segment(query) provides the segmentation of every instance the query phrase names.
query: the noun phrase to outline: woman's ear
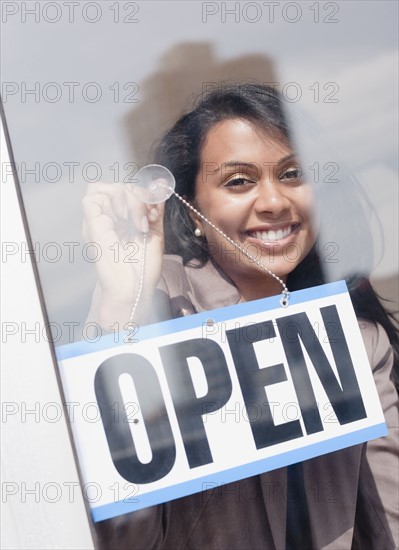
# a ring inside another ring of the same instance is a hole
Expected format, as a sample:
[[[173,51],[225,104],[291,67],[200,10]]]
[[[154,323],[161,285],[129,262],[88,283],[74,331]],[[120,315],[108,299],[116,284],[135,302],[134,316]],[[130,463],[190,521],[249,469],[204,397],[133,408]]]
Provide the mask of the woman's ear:
[[[196,217],[194,213],[191,217],[192,217],[193,221],[194,221],[195,227],[194,233],[196,237],[204,237],[204,234],[202,220],[199,219],[197,215]]]
[[[193,222],[195,226],[194,233],[196,237],[199,237],[204,236],[203,222],[199,216],[189,209],[188,210],[189,215]],[[193,202],[193,206],[197,209],[198,209],[198,205]]]

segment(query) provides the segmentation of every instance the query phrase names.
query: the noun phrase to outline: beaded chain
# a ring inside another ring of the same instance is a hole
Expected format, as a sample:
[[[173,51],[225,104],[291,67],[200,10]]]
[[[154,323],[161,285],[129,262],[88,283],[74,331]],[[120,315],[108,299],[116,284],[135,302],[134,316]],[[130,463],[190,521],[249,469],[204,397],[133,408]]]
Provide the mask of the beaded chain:
[[[142,292],[144,281],[145,264],[146,256],[147,233],[143,233],[143,239],[141,257],[141,267],[139,283],[136,299],[133,305],[127,326],[128,333],[124,340],[125,343],[132,343],[136,341],[133,338],[134,330],[137,326],[134,322],[134,318],[138,304],[140,300]]]

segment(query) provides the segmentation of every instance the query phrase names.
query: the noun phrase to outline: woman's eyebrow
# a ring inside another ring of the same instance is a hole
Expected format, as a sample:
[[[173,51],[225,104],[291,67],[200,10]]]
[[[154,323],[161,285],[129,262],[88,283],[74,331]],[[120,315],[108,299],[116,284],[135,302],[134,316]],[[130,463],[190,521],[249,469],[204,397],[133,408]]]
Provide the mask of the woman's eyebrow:
[[[243,169],[256,170],[256,172],[259,168],[259,165],[256,163],[252,163],[240,161],[238,161],[232,160],[234,161],[229,161],[215,167],[214,170],[210,170],[209,173],[215,174],[221,170],[232,169]]]
[[[260,166],[258,163],[252,162],[247,162],[236,160],[225,162],[220,165],[216,166],[213,170],[209,170],[209,173],[216,173],[222,169],[231,168],[235,169],[239,168],[243,168],[252,169],[258,170]],[[272,164],[280,164],[286,162],[286,161],[297,157],[297,153],[293,152],[286,155],[274,163]],[[273,163],[266,162],[262,165],[267,166]]]
[[[220,165],[215,166],[216,163],[204,163],[208,164],[207,169],[207,173],[213,175],[217,173],[222,170],[226,171],[229,169],[231,170],[244,169],[258,173],[263,167],[255,162],[247,162],[236,160],[231,161],[225,162]],[[287,161],[297,156],[295,152],[292,152],[273,163],[268,162],[264,162],[263,166],[278,165],[282,164]],[[213,165],[212,167],[208,165]]]
[[[278,160],[277,164],[280,164],[286,162],[286,161],[297,157],[297,154],[294,152],[293,152],[289,154]]]

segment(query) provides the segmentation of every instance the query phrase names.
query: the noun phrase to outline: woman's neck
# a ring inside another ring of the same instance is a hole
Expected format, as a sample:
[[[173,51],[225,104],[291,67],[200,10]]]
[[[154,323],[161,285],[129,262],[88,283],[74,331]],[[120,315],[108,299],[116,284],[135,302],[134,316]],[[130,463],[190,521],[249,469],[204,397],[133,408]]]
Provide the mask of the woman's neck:
[[[258,277],[232,277],[232,280],[237,288],[241,296],[240,300],[245,302],[263,298],[271,296],[278,295],[282,292],[282,285],[275,279],[271,276],[265,273],[260,273]]]
[[[228,280],[237,288],[240,295],[240,302],[245,302],[277,295],[281,294],[282,290],[282,285],[273,277],[260,269],[256,271],[251,271],[244,267],[240,270],[235,269],[230,270],[225,264],[222,268],[212,256],[210,260],[221,276]],[[283,277],[284,283],[286,278],[287,277]]]

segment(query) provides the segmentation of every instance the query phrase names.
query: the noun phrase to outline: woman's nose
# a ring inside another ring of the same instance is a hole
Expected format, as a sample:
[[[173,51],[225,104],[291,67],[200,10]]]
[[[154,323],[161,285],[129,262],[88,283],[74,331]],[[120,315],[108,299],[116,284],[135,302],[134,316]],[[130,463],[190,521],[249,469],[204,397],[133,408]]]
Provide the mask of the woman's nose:
[[[255,203],[256,210],[260,213],[267,213],[273,216],[277,216],[289,207],[289,200],[281,187],[281,183],[277,180],[265,180],[258,183],[257,192],[257,197]]]

